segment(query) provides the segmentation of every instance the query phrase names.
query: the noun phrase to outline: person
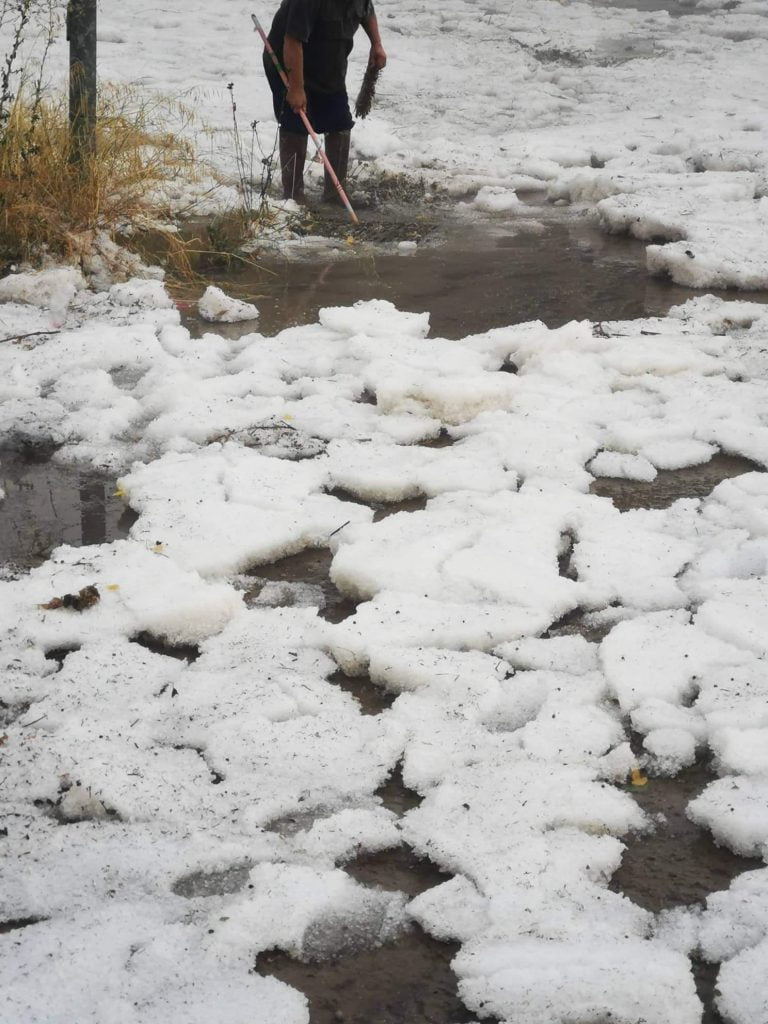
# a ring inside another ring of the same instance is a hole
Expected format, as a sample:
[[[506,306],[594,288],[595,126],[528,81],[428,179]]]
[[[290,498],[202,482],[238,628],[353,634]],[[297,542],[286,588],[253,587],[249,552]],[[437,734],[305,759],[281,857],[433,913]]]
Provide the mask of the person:
[[[265,49],[264,66],[272,93],[276,119],[279,124],[279,149],[283,197],[305,203],[304,176],[308,134],[298,112],[304,111],[316,133],[325,135],[325,151],[330,163],[343,186],[349,163],[350,134],[353,124],[346,87],[347,63],[357,29],[362,26],[370,41],[369,65],[381,70],[388,60],[382,45],[373,0],[282,0],[267,37],[286,71],[289,86],[287,90]],[[323,194],[323,201],[336,201],[338,194],[326,170]]]

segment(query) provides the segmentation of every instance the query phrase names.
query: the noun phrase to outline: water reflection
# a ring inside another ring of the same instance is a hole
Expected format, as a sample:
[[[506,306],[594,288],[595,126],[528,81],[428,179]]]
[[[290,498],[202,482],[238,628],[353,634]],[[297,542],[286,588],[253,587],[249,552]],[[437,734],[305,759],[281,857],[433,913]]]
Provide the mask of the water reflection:
[[[25,569],[42,564],[57,545],[64,544],[79,546],[107,543],[127,536],[135,516],[122,500],[113,496],[114,482],[105,475],[79,468],[58,465],[52,462],[31,461],[16,452],[0,452],[0,484],[5,492],[5,499],[0,502],[0,564]]]

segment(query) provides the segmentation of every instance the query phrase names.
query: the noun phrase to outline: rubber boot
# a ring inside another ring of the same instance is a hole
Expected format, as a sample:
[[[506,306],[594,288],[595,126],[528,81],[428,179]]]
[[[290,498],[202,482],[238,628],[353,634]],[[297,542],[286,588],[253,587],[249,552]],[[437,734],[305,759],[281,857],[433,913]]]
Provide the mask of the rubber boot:
[[[325,151],[329,161],[341,184],[345,186],[348,168],[350,144],[350,131],[329,133],[325,134]],[[337,190],[326,169],[324,179],[323,202],[341,202],[341,201]]]
[[[307,147],[307,136],[296,133],[285,132],[281,130],[279,138],[279,147],[283,194],[284,199],[292,199],[301,205],[306,202],[304,188],[304,169]]]

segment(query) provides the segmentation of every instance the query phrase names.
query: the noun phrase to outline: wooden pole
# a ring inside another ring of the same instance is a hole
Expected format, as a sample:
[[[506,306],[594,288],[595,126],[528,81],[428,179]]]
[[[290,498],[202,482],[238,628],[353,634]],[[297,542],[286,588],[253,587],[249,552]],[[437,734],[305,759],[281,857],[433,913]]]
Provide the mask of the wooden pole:
[[[70,56],[69,105],[70,134],[72,149],[73,162],[82,163],[84,159],[95,154],[96,144],[97,64],[97,0],[69,0],[67,12],[67,36]]]

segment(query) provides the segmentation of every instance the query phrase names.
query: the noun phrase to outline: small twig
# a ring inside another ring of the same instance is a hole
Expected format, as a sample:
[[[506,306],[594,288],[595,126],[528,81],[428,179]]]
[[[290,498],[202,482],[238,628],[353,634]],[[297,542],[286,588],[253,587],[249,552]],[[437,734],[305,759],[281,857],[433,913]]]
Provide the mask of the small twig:
[[[330,539],[338,533],[347,526],[351,524],[351,521],[347,521],[329,535],[328,539]]]
[[[39,723],[44,719],[48,717],[46,713],[39,718],[29,723],[22,723],[22,728],[27,728]]]
[[[53,330],[49,331],[37,331],[15,336],[11,336],[4,338],[0,338],[0,343],[11,342],[16,342],[34,337],[43,336],[51,336],[60,334],[61,330]]]

